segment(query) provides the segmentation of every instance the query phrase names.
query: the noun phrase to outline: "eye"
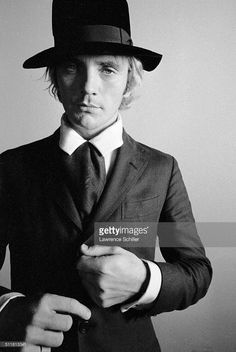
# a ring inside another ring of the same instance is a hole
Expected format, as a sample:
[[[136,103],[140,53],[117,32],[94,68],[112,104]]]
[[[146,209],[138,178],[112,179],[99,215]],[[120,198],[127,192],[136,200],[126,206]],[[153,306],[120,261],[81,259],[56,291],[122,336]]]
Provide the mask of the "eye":
[[[77,71],[77,67],[76,63],[72,62],[69,62],[65,64],[64,69],[67,71],[65,72],[71,73],[75,73]]]
[[[103,65],[105,66],[102,66],[101,70],[102,72],[103,73],[107,75],[111,75],[116,73],[115,67],[114,69],[112,66]]]

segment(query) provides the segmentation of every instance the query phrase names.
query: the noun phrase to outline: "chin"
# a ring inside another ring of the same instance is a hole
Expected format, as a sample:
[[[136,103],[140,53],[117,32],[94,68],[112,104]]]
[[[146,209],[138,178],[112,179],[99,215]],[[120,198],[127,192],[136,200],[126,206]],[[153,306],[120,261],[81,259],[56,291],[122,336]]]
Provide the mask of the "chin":
[[[94,115],[83,112],[74,112],[69,119],[72,123],[73,124],[80,124],[84,125],[85,124],[90,123],[90,121],[94,120],[95,116]]]
[[[84,129],[89,131],[90,130],[97,129],[98,127],[98,123],[97,118],[91,115],[84,114],[82,113],[83,114],[79,114],[73,119],[73,123],[72,124],[76,127]]]

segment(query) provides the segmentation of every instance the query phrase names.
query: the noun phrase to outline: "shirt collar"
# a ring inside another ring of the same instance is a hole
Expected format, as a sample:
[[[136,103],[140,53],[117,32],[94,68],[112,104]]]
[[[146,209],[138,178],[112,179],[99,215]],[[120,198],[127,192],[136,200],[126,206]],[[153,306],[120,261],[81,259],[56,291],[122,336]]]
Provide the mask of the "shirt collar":
[[[104,156],[110,153],[114,150],[122,146],[123,142],[122,134],[123,130],[123,126],[122,121],[120,114],[118,114],[118,118],[112,125],[108,127],[98,135],[88,141],[95,146],[100,152]],[[59,147],[65,152],[70,155],[82,144],[87,141],[75,131],[71,126],[67,120],[64,113],[61,119]]]

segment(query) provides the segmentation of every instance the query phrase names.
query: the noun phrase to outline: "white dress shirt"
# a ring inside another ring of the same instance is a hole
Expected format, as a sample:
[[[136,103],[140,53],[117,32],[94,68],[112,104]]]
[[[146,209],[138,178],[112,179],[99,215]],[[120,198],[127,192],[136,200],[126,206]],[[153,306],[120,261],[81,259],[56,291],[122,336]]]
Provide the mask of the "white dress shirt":
[[[97,148],[103,156],[105,161],[105,167],[107,176],[111,173],[114,163],[118,148],[123,145],[123,140],[122,136],[123,132],[123,126],[121,116],[118,114],[117,120],[98,135],[90,139],[89,142]],[[140,299],[134,302],[122,306],[120,311],[124,312],[131,308],[141,309],[153,302],[158,295],[160,290],[162,279],[161,272],[158,266],[154,263],[146,260],[150,269],[150,280],[146,291]],[[59,146],[65,152],[70,155],[82,144],[87,141],[83,137],[78,134],[71,126],[67,120],[65,113],[61,119]],[[16,297],[23,296],[22,294],[13,292],[11,292],[0,297],[0,312],[10,300]]]

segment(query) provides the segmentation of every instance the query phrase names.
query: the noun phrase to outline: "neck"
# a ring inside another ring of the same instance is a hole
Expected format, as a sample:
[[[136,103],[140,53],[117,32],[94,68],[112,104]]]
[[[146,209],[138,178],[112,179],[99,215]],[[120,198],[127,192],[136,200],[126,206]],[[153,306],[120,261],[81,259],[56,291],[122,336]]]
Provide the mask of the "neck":
[[[118,118],[118,113],[116,113],[113,118],[108,121],[107,122],[107,123],[102,126],[100,126],[97,128],[92,129],[88,129],[82,126],[78,126],[71,124],[71,123],[66,116],[65,114],[65,118],[66,122],[72,128],[83,138],[87,140],[89,140],[95,137],[101,133],[116,122]]]

